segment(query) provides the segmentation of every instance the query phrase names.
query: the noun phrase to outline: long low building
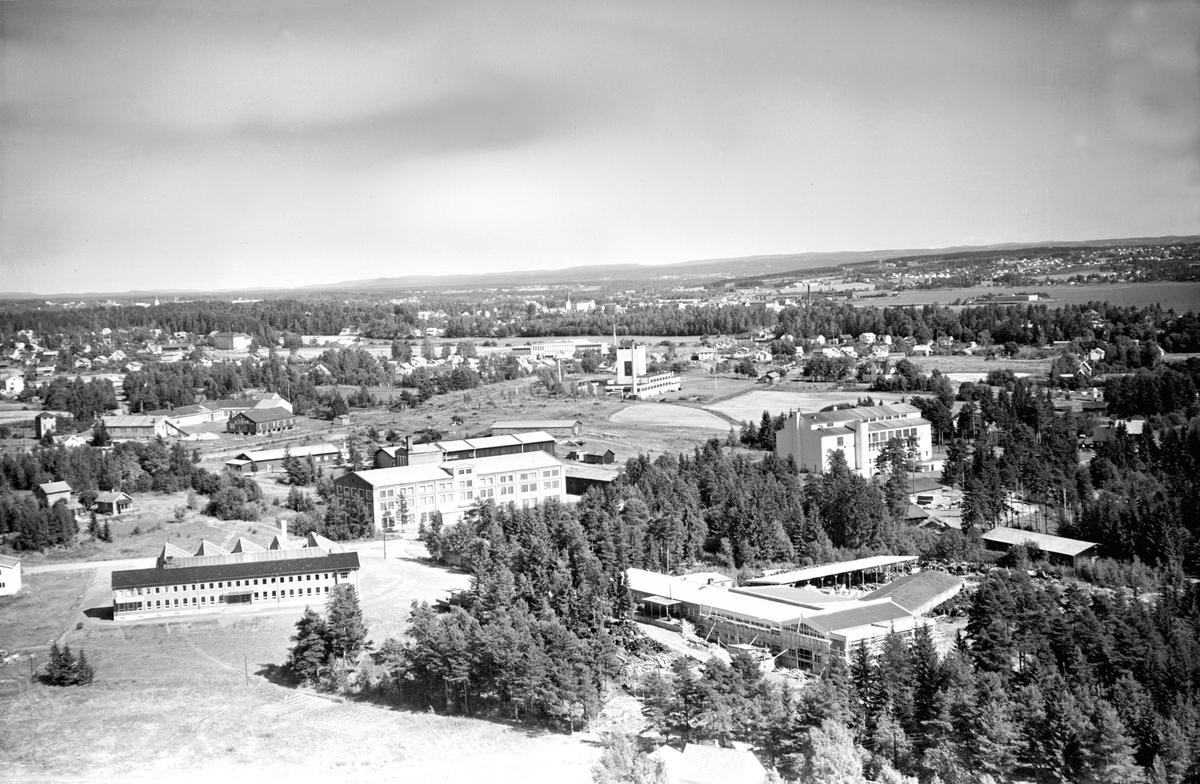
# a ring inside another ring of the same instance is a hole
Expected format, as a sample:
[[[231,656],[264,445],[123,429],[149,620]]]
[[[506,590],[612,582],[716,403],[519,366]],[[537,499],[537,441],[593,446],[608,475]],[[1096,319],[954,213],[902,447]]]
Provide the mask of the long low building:
[[[932,625],[927,619],[914,615],[890,600],[832,602],[826,607],[810,607],[713,585],[703,585],[680,578],[639,569],[628,569],[627,574],[630,593],[645,614],[680,618],[692,624],[698,636],[723,645],[751,645],[767,649],[779,665],[810,670],[821,670],[832,655],[848,660],[851,652],[861,644],[874,652],[891,633],[910,638],[917,627]]]
[[[892,556],[875,556],[843,562],[822,565],[765,575],[747,580],[748,585],[755,586],[780,585],[798,585],[815,582],[820,586],[827,580],[832,580],[836,585],[844,577],[847,584],[852,583],[855,573],[863,577],[867,574],[886,575],[900,569],[917,560],[917,556]]]
[[[1000,526],[983,533],[981,538],[988,549],[1005,552],[1015,546],[1023,544],[1032,544],[1046,554],[1050,562],[1056,564],[1077,567],[1081,561],[1093,559],[1098,556],[1098,543],[1079,540],[1020,529]]]
[[[375,468],[387,468],[485,458],[542,451],[552,455],[556,455],[556,439],[548,433],[541,431],[519,433],[434,442],[423,444],[413,444],[410,437],[405,439],[404,443],[377,449],[373,457]]]
[[[490,457],[350,472],[334,480],[333,502],[340,507],[362,502],[367,505],[376,529],[388,530],[407,524],[429,521],[435,513],[441,513],[444,524],[456,523],[479,500],[493,500],[498,504],[511,503],[526,507],[551,499],[566,502],[566,486],[564,466],[555,456],[539,450],[531,452]]]
[[[240,539],[234,551],[228,551],[204,541],[194,554],[170,544],[165,545],[154,568],[114,571],[111,580],[114,620],[120,621],[222,612],[236,608],[248,609],[322,603],[335,585],[351,585],[357,592],[360,563],[357,552],[334,552],[339,546],[321,537],[311,536],[300,544],[278,536],[268,550]]]
[[[247,474],[264,472],[268,473],[283,470],[284,459],[290,454],[293,458],[304,460],[311,458],[316,467],[334,463],[342,452],[338,446],[331,444],[316,444],[314,445],[300,445],[283,449],[258,450],[243,452],[225,463],[226,467],[238,473]]]

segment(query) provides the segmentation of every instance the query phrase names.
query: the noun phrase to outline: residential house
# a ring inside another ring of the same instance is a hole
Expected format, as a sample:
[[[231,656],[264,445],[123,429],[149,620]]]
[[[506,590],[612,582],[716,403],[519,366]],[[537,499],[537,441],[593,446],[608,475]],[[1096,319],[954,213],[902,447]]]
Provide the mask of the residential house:
[[[37,485],[34,489],[34,495],[48,506],[52,506],[60,500],[66,500],[69,505],[72,489],[68,483],[64,481],[55,481]]]
[[[115,491],[102,493],[98,496],[93,504],[92,509],[99,514],[116,515],[120,515],[130,507],[132,503],[132,497],[125,492]]]
[[[15,397],[23,392],[25,387],[24,374],[23,370],[7,370],[0,374],[0,395],[11,397]]]
[[[47,412],[42,412],[34,417],[35,433],[35,437],[40,440],[46,436],[57,431],[57,415]]]

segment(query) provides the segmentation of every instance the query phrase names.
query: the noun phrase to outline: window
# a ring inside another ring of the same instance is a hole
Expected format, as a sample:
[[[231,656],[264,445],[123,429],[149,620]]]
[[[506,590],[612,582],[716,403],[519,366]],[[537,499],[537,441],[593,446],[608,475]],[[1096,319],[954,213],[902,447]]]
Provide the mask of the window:
[[[259,592],[254,592],[253,596],[256,601],[259,597]]]
[[[514,494],[515,488],[512,486],[502,486],[500,489],[500,494],[501,496]]]
[[[844,439],[842,436],[838,436],[836,442],[837,447],[843,447],[844,443]]]

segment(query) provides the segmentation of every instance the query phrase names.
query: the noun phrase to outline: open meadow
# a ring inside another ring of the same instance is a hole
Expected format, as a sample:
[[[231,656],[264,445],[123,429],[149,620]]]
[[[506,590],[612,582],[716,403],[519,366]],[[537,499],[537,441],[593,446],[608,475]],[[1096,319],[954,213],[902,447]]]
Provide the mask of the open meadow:
[[[45,660],[45,647],[52,637],[85,650],[97,673],[96,682],[87,687],[55,688],[29,682],[29,657],[20,657],[0,667],[0,757],[6,761],[0,779],[27,781],[45,777],[58,779],[209,781],[216,777],[267,782],[336,777],[350,781],[422,780],[431,782],[482,779],[499,782],[586,781],[598,750],[592,734],[558,735],[487,722],[332,699],[279,685],[275,672],[285,659],[299,609],[289,607],[264,614],[232,613],[166,622],[115,623],[105,619],[110,569],[31,575],[25,592],[0,604],[5,633],[25,647],[35,645],[39,667]],[[398,540],[391,543],[386,562],[379,542],[362,545],[362,607],[374,643],[402,634],[411,601],[437,599],[468,584],[467,574],[434,567],[405,556],[421,553],[419,544]]]

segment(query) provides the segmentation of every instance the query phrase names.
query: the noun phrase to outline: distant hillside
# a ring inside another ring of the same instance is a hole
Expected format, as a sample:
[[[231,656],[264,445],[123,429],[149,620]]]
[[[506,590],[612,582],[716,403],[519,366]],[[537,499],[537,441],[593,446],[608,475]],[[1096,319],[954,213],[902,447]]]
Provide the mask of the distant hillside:
[[[207,291],[185,290],[142,290],[119,293],[90,292],[49,296],[24,292],[1,293],[0,298],[12,300],[36,298],[45,299],[111,298],[123,299],[165,297],[212,298],[235,293],[239,296],[268,296],[328,292],[384,292],[412,290],[511,288],[526,286],[569,286],[582,283],[587,284],[641,285],[674,281],[687,285],[697,285],[721,279],[748,279],[765,276],[832,270],[840,266],[885,260],[900,260],[1046,249],[1140,245],[1157,245],[1200,241],[1200,235],[1062,242],[1014,243],[979,246],[958,246],[936,249],[887,249],[867,251],[815,252],[697,260],[659,265],[618,264],[575,267],[565,269],[438,275],[420,275],[353,280],[288,288],[235,289]]]

